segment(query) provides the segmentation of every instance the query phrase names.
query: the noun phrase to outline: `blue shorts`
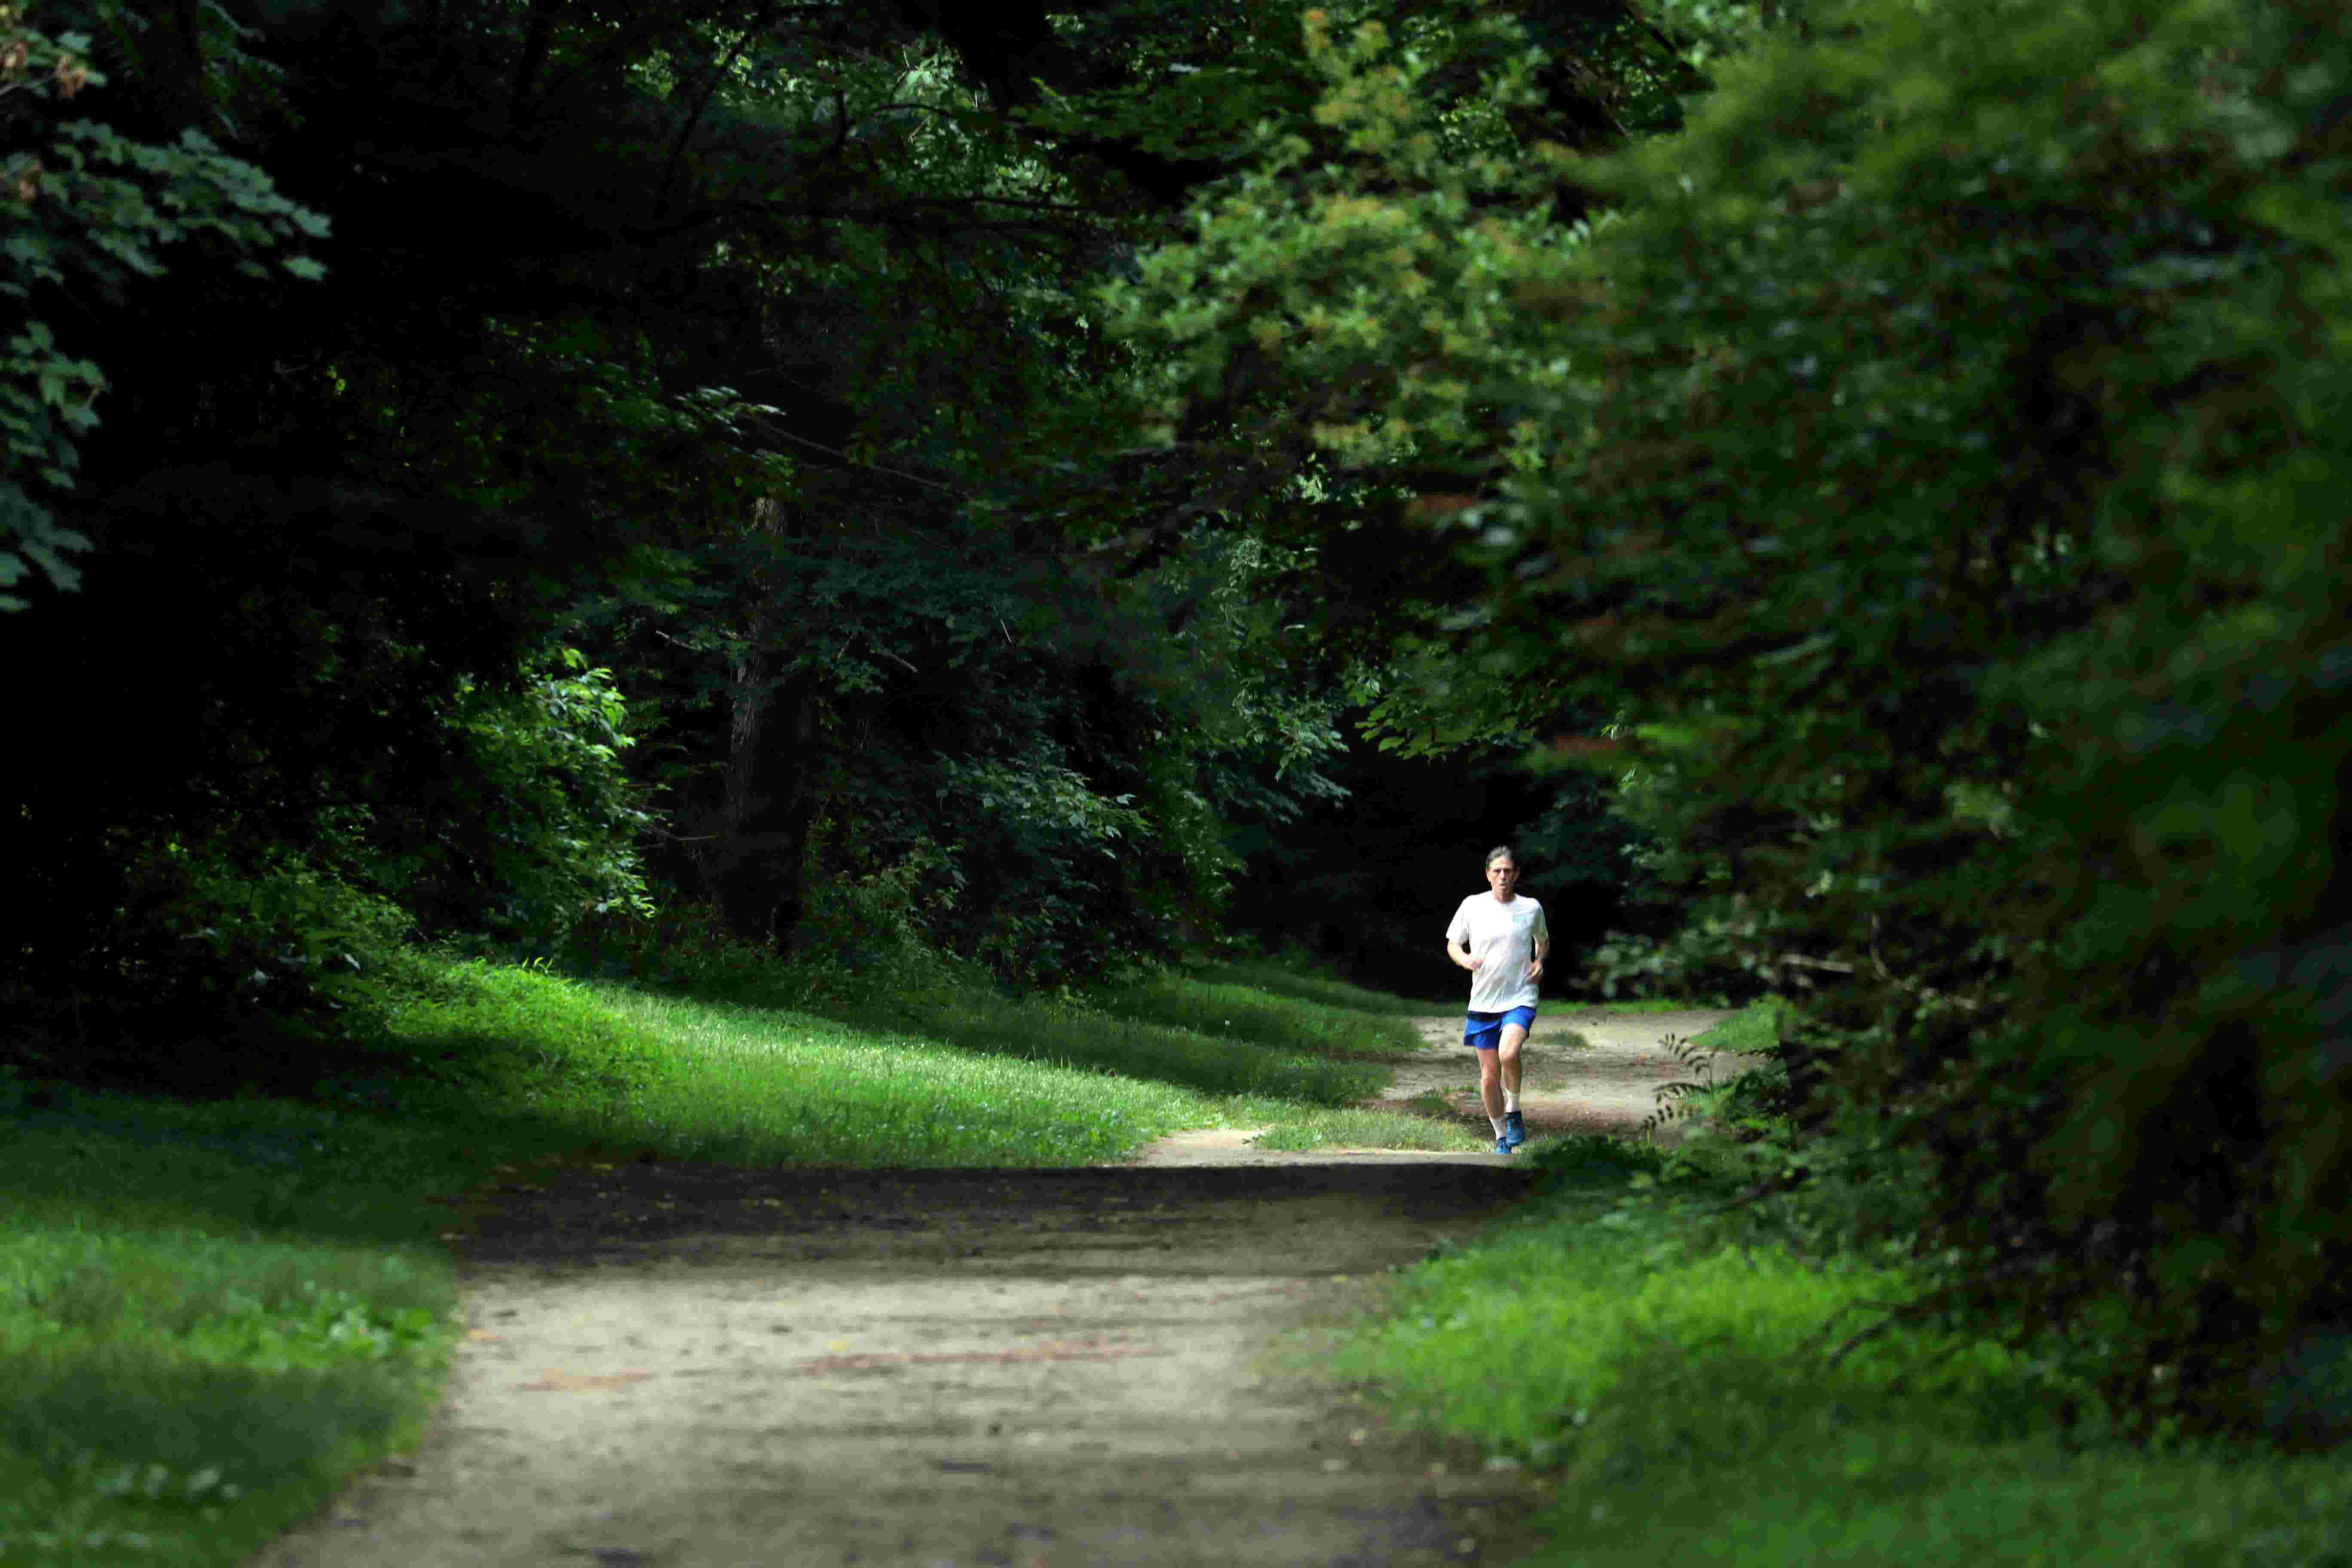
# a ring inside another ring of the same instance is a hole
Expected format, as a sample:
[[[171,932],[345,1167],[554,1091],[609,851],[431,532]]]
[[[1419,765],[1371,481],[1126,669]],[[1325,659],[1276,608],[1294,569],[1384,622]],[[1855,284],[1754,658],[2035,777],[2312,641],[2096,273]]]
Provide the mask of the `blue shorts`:
[[[1464,1043],[1471,1048],[1482,1050],[1499,1048],[1501,1032],[1506,1026],[1514,1025],[1530,1030],[1538,1014],[1534,1005],[1524,1005],[1501,1012],[1469,1012],[1466,1016]]]

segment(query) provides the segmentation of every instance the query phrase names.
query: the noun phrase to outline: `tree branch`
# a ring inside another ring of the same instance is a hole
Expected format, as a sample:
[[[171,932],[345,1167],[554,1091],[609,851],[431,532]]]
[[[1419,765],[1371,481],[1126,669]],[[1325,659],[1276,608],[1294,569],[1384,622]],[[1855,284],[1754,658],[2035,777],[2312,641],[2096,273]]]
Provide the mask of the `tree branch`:
[[[667,212],[685,149],[720,83],[740,59],[754,37],[773,18],[775,7],[772,0],[768,0],[740,37],[736,44],[704,80],[666,156],[663,180],[655,207],[657,212]]]
[[[747,421],[767,434],[833,457],[846,466],[890,475],[908,482],[967,500],[969,494],[952,486],[924,479],[912,473],[881,464],[856,459],[844,450],[792,432],[774,420],[754,416]]]

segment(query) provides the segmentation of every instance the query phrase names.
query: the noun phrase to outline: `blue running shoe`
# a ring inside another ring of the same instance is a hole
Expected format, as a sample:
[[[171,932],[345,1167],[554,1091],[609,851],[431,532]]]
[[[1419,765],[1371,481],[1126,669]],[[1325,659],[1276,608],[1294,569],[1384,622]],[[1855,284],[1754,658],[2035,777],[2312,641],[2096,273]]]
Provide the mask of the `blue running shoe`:
[[[1499,1137],[1496,1140],[1494,1151],[1497,1155],[1509,1156],[1513,1152],[1514,1146],[1507,1138]]]
[[[1520,1111],[1514,1110],[1507,1112],[1504,1118],[1505,1129],[1503,1140],[1515,1149],[1526,1142],[1526,1134]]]

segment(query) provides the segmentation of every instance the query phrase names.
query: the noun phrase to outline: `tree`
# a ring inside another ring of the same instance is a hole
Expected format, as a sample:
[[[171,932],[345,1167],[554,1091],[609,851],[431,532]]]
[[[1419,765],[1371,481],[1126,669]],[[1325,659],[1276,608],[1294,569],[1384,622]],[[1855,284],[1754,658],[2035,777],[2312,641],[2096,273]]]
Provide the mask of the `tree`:
[[[1431,452],[1478,457],[1450,501],[1423,507],[1493,573],[1473,640],[1504,668],[1554,673],[1632,721],[1609,762],[1647,773],[1645,826],[1686,868],[1694,912],[1734,956],[1769,973],[1790,955],[1851,976],[1809,1003],[1789,1047],[1800,1111],[1881,1177],[1890,1228],[1914,1237],[1932,1287],[1919,1303],[2030,1334],[2063,1325],[2110,1400],[2142,1421],[2224,1426],[2296,1407],[2295,1373],[2348,1320],[2346,1099],[2326,1077],[2341,904],[2336,784],[2344,759],[2336,647],[2343,476],[2347,36],[2339,17],[2294,3],[1917,6],[1822,5],[1721,62],[1685,130],[1603,158],[1528,145],[1505,216],[1469,221],[1495,162],[1447,142],[1407,89],[1434,68],[1379,34],[1332,35],[1326,116],[1351,125],[1385,180],[1274,154],[1325,184],[1312,202],[1205,210],[1202,241],[1146,258],[1129,319],[1196,342],[1173,413],[1216,405],[1253,351],[1292,385],[1344,388],[1359,411],[1306,433],[1360,473],[1402,475]],[[1585,230],[1548,226],[1545,196],[1594,215]]]

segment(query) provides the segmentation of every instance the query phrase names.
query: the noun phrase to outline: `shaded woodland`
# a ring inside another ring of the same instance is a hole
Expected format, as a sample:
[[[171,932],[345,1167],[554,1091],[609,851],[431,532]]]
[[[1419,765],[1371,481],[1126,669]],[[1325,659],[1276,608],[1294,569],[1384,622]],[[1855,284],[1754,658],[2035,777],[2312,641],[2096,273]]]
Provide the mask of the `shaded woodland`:
[[[417,942],[632,974],[670,943],[749,943],[880,984],[905,941],[1023,988],[1081,984],[1247,935],[1388,976],[1433,934],[1487,838],[1515,832],[1597,985],[1793,998],[1753,1136],[1832,1223],[1933,1263],[1914,1311],[2100,1343],[2105,1392],[2155,1430],[2259,1425],[2314,1443],[2352,1426],[2352,1049],[2345,1033],[2345,443],[2352,427],[2352,39],[2334,9],[2300,0],[1738,4],[936,5],[760,0],[52,0],[0,13],[0,287],[13,306],[0,381],[0,648],[20,677],[0,854],[12,896],[0,1070],[207,1094],[314,1082],[353,1056]]]

